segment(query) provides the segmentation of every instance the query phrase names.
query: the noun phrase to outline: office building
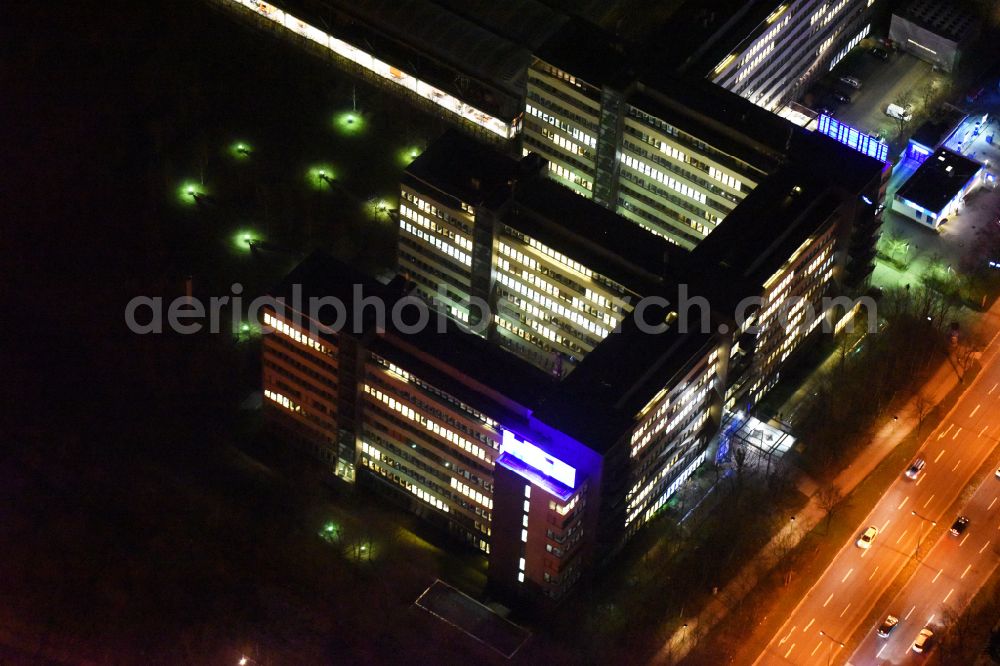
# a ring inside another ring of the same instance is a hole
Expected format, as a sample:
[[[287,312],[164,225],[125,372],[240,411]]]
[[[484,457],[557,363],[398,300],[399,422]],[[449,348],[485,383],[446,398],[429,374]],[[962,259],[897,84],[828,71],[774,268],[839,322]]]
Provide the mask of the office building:
[[[957,0],[914,0],[895,12],[891,20],[889,38],[904,50],[946,72],[952,72],[960,61],[962,53],[978,35],[980,20]]]
[[[893,210],[919,223],[936,230],[951,217],[964,207],[965,198],[982,184],[985,168],[978,162],[944,148],[940,148],[927,158],[897,190],[890,204]]]

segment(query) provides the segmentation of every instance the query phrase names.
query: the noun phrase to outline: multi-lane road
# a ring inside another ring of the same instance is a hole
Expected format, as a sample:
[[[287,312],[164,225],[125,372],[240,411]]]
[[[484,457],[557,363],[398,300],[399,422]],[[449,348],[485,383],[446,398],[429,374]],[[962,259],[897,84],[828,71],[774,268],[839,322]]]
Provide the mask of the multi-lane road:
[[[754,663],[765,666],[794,665],[907,663],[918,658],[908,648],[924,624],[938,625],[946,608],[956,609],[968,601],[1000,561],[1000,480],[993,475],[1000,462],[1000,365],[995,344],[983,356],[984,369],[922,446],[920,453],[927,465],[916,480],[907,479],[902,468],[899,477],[876,504],[855,535],[841,550]],[[875,637],[874,626],[861,626],[874,610],[899,616],[901,621],[888,640]],[[876,608],[880,598],[911,560],[919,560],[915,574],[886,608]],[[958,538],[934,532],[930,520],[947,529],[960,512],[972,519],[965,533]],[[854,541],[868,525],[880,530],[869,549],[859,548]],[[963,492],[988,465],[990,470],[974,494]],[[855,635],[865,638],[852,656],[846,648]]]

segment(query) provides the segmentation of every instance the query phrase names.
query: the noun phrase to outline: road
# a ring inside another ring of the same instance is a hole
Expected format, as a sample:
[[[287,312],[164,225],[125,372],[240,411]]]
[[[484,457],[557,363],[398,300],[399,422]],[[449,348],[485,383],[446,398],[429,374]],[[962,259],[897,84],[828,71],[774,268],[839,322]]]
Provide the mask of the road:
[[[903,476],[903,470],[841,550],[754,663],[765,665],[843,664],[848,660],[844,649],[881,596],[912,557],[925,557],[927,565],[948,569],[932,584],[927,583],[925,566],[912,584],[904,589],[904,602],[926,609],[945,603],[944,598],[953,587],[947,602],[965,599],[981,584],[988,562],[996,562],[995,549],[988,547],[977,553],[985,539],[1000,540],[1000,501],[985,509],[978,504],[1000,495],[1000,482],[990,477],[984,488],[998,490],[988,499],[977,494],[967,510],[973,519],[961,545],[942,540],[942,544],[927,554],[930,525],[913,511],[937,523],[949,525],[955,517],[952,507],[977,470],[987,463],[997,466],[1000,453],[1000,365],[997,345],[991,343],[983,358],[983,370],[936,429],[928,435],[920,454],[928,462],[922,475],[914,482]],[[922,624],[935,610],[916,612],[897,629],[895,640],[905,649],[905,641],[912,641]],[[869,550],[860,549],[853,542],[867,526],[876,526],[880,531]],[[954,563],[949,558],[964,547]],[[964,567],[971,564],[970,571],[963,579]],[[939,594],[937,586],[948,588]],[[957,576],[952,569],[961,567]]]

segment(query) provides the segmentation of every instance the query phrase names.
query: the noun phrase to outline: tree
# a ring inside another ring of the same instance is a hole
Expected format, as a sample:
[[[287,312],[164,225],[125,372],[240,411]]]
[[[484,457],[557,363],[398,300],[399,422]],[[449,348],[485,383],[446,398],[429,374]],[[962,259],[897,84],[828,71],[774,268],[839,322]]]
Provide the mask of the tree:
[[[902,138],[906,130],[912,123],[912,117],[909,111],[912,105],[913,99],[913,90],[908,88],[896,97],[893,103],[905,110],[895,119],[898,132],[898,138]]]
[[[925,419],[934,405],[930,399],[925,396],[922,392],[918,392],[914,400],[914,407],[917,417],[917,428],[916,433],[919,439],[920,432]]]
[[[830,482],[825,482],[816,494],[817,503],[825,511],[825,531],[828,532],[835,512],[841,507],[844,497],[842,492],[839,487]]]

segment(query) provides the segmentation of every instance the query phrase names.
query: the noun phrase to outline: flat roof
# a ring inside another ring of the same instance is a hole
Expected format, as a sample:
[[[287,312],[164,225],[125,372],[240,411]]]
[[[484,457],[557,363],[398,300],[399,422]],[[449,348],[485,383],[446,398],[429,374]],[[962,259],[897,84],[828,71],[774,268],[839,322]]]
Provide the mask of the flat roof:
[[[961,3],[954,0],[915,0],[895,14],[949,40],[957,42],[961,41],[970,35],[976,30],[979,19],[969,11]]]
[[[536,50],[537,57],[587,83],[597,87],[607,85],[621,90],[634,80],[634,70],[631,51],[625,43],[599,27],[580,18],[573,17]]]
[[[912,135],[911,141],[933,150],[943,143],[968,116],[964,111],[949,106],[945,108],[933,118],[923,123]]]
[[[944,148],[940,148],[923,162],[897,192],[898,196],[920,206],[926,210],[938,213],[963,190],[972,178],[983,168],[981,164]]]
[[[485,205],[495,198],[504,198],[509,193],[511,185],[521,170],[519,161],[484,144],[454,129],[449,129],[408,165],[404,172],[402,182],[419,188],[427,185],[471,205]]]

